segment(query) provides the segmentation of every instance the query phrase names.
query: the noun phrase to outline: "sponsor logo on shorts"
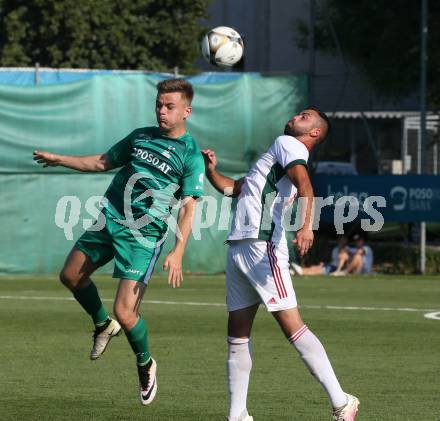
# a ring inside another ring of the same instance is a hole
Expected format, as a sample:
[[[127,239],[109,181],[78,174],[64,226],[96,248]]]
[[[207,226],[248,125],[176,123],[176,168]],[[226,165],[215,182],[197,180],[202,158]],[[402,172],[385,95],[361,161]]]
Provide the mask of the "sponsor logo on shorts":
[[[130,269],[126,269],[125,271],[126,273],[141,274],[142,272],[140,270]]]
[[[273,297],[271,299],[267,301],[267,304],[277,304],[277,300]]]

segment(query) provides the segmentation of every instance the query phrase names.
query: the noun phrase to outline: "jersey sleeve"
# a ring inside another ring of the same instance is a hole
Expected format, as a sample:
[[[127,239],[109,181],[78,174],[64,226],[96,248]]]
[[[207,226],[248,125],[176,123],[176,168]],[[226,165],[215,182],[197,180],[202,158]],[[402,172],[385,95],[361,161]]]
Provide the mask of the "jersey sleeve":
[[[203,189],[205,169],[204,160],[202,155],[198,149],[194,149],[187,157],[185,161],[185,165],[184,172],[182,179],[182,196],[188,196],[199,197],[203,196]]]
[[[132,151],[132,141],[135,130],[127,136],[111,147],[106,153],[109,160],[114,168],[120,167],[126,164],[130,159]]]
[[[279,136],[275,141],[273,147],[275,158],[278,163],[286,170],[296,165],[303,165],[307,168],[307,162],[309,155],[307,148],[300,142],[296,139],[289,136]]]

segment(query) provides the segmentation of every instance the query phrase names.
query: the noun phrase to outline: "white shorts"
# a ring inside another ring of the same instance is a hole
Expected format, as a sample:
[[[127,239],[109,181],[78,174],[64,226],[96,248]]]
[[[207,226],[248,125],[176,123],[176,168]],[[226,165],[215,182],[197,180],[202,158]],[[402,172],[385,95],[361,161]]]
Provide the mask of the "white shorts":
[[[297,301],[289,271],[287,245],[279,246],[271,242],[251,239],[230,242],[227,260],[226,278],[227,292],[227,307],[229,312],[245,308],[258,303],[263,303],[269,312],[284,310],[297,307]]]

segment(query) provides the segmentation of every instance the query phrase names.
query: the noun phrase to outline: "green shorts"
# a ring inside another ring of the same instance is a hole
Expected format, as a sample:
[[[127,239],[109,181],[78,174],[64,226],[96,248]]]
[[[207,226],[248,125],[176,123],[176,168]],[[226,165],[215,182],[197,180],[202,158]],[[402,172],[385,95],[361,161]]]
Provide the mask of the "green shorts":
[[[136,239],[130,229],[116,222],[107,216],[105,227],[99,231],[94,231],[88,230],[77,240],[75,247],[83,252],[96,264],[102,266],[114,258],[115,262],[113,277],[116,278],[134,280],[147,284],[153,272],[154,267],[162,248],[162,244],[156,236],[149,236],[144,233],[143,238],[148,241],[148,245],[142,244]]]

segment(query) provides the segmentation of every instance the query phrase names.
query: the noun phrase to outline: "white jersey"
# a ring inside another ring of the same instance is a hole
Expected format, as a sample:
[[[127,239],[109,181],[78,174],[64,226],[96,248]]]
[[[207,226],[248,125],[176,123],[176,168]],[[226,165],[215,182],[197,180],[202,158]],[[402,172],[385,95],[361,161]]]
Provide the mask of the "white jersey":
[[[255,239],[271,241],[277,244],[286,243],[285,231],[283,220],[286,210],[291,207],[297,193],[297,188],[292,183],[286,174],[287,170],[293,166],[298,164],[306,166],[309,155],[307,147],[293,136],[284,135],[278,137],[266,153],[261,156],[245,177],[237,204],[228,241],[247,239]]]

